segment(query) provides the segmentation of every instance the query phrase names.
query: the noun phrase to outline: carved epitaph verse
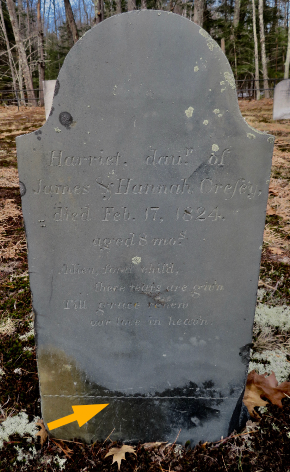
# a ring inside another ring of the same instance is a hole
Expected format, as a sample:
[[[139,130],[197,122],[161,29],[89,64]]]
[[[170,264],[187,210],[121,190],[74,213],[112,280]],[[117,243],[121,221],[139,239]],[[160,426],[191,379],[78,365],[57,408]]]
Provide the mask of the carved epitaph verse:
[[[273,144],[273,137],[256,131],[246,124],[239,112],[232,73],[224,55],[207,33],[185,18],[165,12],[143,11],[124,14],[108,19],[90,30],[71,50],[58,77],[51,114],[40,130],[17,139],[17,146],[23,210],[29,249],[29,268],[34,310],[36,314],[37,350],[43,418],[48,422],[71,413],[71,404],[109,403],[108,407],[81,429],[75,423],[56,429],[54,435],[62,438],[105,439],[114,427],[114,439],[138,441],[173,440],[180,429],[179,441],[216,440],[238,426],[242,394],[247,366],[243,354],[251,339]]]

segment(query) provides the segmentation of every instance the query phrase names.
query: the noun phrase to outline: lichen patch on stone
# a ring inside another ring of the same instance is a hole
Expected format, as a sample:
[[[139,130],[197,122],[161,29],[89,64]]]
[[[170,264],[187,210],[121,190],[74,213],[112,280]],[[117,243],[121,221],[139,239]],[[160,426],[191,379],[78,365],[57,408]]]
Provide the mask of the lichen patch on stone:
[[[209,35],[205,30],[201,28],[199,31],[199,35],[200,34],[206,38],[211,37]]]
[[[199,67],[197,66],[196,67],[195,65],[194,70],[196,73],[199,69]]]
[[[220,112],[220,110],[218,109],[214,109],[213,112],[215,114],[219,114]]]
[[[208,125],[208,120],[204,120],[203,123],[204,125]]]
[[[226,80],[232,89],[236,89],[235,80],[235,79],[232,73],[231,73],[227,71],[225,73],[224,71],[224,76]]]
[[[252,133],[247,133],[247,137],[250,139],[254,139],[257,137]]]
[[[194,108],[190,106],[186,111],[185,109],[185,113],[188,118],[192,117],[194,109]]]
[[[217,47],[218,45],[213,39],[206,31],[201,28],[199,31],[199,35],[200,34],[207,39],[207,45],[210,50],[213,51],[214,47]]]
[[[219,150],[219,146],[217,144],[213,144],[212,147],[212,151],[217,152]]]

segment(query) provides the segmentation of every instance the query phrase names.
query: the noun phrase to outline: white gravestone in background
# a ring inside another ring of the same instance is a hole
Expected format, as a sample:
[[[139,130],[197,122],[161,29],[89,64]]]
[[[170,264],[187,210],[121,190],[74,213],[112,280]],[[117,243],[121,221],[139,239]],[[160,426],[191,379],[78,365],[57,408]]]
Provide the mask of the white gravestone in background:
[[[273,115],[273,119],[276,120],[286,119],[290,119],[290,79],[285,79],[278,83],[275,88],[274,93]]]
[[[43,81],[43,89],[44,97],[45,111],[46,119],[47,119],[50,113],[52,105],[54,93],[55,88],[56,80],[45,80],[47,81]]]

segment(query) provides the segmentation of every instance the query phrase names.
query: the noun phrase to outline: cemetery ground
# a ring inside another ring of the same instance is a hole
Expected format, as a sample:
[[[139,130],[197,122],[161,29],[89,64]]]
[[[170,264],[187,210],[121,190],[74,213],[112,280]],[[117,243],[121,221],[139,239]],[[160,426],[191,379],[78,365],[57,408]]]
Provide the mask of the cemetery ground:
[[[229,437],[213,443],[204,442],[191,449],[187,443],[184,448],[176,442],[172,444],[160,443],[139,444],[134,448],[127,445],[119,454],[112,448],[121,447],[121,443],[114,443],[113,431],[104,442],[87,445],[79,441],[64,441],[48,438],[41,419],[33,324],[33,318],[27,261],[27,252],[18,182],[15,137],[38,129],[45,121],[44,108],[30,108],[4,107],[0,109],[0,471],[52,471],[56,470],[79,471],[117,471],[122,454],[121,471],[172,471],[225,471],[286,472],[290,470],[290,384],[286,384],[290,379],[290,246],[290,120],[272,121],[273,100],[249,101],[239,101],[241,111],[247,122],[255,128],[276,135],[260,273],[257,307],[249,371],[254,370],[259,374],[274,372],[277,380],[255,386],[255,381],[251,384],[250,399],[253,405],[265,405],[258,408],[260,417],[252,418],[241,432],[235,432]],[[283,384],[285,394],[278,389],[276,383]]]

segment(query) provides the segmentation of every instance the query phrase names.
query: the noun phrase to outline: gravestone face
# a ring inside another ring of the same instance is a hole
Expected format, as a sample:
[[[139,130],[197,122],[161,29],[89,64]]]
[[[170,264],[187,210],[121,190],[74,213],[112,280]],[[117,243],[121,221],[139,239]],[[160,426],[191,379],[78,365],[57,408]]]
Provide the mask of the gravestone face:
[[[286,119],[290,119],[290,79],[285,79],[278,83],[275,87],[274,91],[273,114],[273,119],[276,120]]]
[[[23,208],[28,241],[30,278],[36,319],[37,351],[43,419],[47,423],[72,413],[71,405],[110,404],[80,429],[76,422],[51,431],[55,437],[68,439],[79,437],[87,441],[103,440],[114,430],[110,438],[131,441],[174,441],[179,432],[178,441],[217,440],[238,426],[253,322],[272,153],[274,138],[250,128],[240,114],[232,72],[222,51],[206,32],[185,18],[167,12],[141,11],[114,16],[91,29],[69,53],[59,74],[51,115],[41,129],[29,135],[17,138],[17,144]]]
[[[47,119],[51,110],[53,99],[56,82],[56,80],[47,80],[42,82],[43,84],[44,101],[46,118]]]

